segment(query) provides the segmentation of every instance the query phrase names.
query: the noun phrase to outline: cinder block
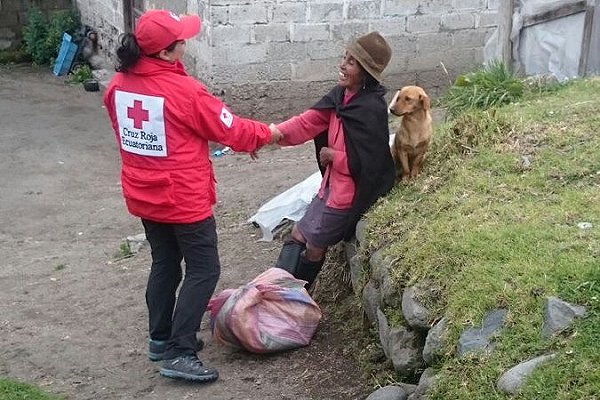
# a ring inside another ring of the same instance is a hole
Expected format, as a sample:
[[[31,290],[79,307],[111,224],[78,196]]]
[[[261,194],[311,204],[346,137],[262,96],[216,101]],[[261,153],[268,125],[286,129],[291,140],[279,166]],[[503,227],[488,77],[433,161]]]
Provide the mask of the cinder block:
[[[327,40],[323,41],[318,41],[312,42],[307,44],[307,52],[309,59],[313,60],[332,59],[336,58],[341,59],[344,52],[344,43],[341,41],[336,41]]]
[[[291,80],[292,76],[292,65],[288,62],[282,63],[265,63],[241,65],[222,65],[212,72],[212,83],[237,83],[260,82],[267,82],[281,80]]]
[[[402,53],[400,52],[392,51],[392,56],[388,65],[385,70],[383,75],[384,77],[384,81],[388,82],[387,76],[397,74],[406,71],[408,63],[408,59],[414,57],[414,54]]]
[[[268,22],[268,10],[266,5],[258,2],[253,2],[253,4],[234,6],[229,6],[229,22],[235,25],[240,24],[259,24]]]
[[[278,3],[273,6],[273,22],[307,22],[307,8],[306,3],[294,3],[291,2],[287,3]]]
[[[224,5],[226,6],[231,5],[238,5],[249,4],[250,0],[212,0],[210,1],[211,5]]]
[[[396,91],[404,86],[416,84],[416,73],[414,72],[396,71],[398,72],[394,72],[386,73],[384,83],[389,90],[386,94],[387,103],[389,104],[394,95]]]
[[[407,32],[413,33],[436,32],[440,30],[441,23],[441,19],[439,15],[416,15],[407,17]]]
[[[308,22],[322,22],[343,21],[343,3],[329,3],[319,4],[309,3],[308,14]]]
[[[414,72],[424,70],[428,70],[434,68],[439,65],[443,58],[443,54],[440,50],[440,52],[432,52],[420,54],[415,54],[414,57],[409,58],[407,64],[407,71]]]
[[[418,12],[426,15],[429,14],[443,14],[454,10],[454,0],[441,0],[429,1],[421,0],[419,3],[419,7]]]
[[[392,39],[393,37],[405,34],[407,22],[406,21],[406,17],[390,17],[381,20],[375,21],[371,24],[371,29],[377,31],[383,35],[387,39]]]
[[[501,2],[501,0],[488,0],[487,4],[487,8],[490,10],[498,10]]]
[[[318,40],[328,40],[330,37],[330,28],[329,24],[294,24],[292,29],[291,42],[308,42]]]
[[[487,7],[487,0],[454,0],[454,8],[457,10],[466,10],[464,9],[477,10],[486,9]]]
[[[235,65],[250,64],[264,62],[267,58],[267,44],[263,43],[258,44],[226,45],[217,46],[213,48],[213,65]]]
[[[442,16],[441,25],[441,30],[453,30],[473,28],[475,27],[475,15],[470,12],[456,12],[458,13],[447,14]]]
[[[354,20],[377,19],[381,18],[382,9],[381,0],[362,0],[360,1],[350,1],[348,8],[348,20]]]
[[[467,30],[462,30],[453,32],[452,37],[453,42],[452,44],[453,48],[482,48],[485,44],[493,31],[493,29],[469,29]]]
[[[293,64],[293,79],[299,81],[320,81],[337,79],[339,59],[314,60],[305,60]]]
[[[477,26],[482,28],[489,27],[497,27],[501,23],[500,18],[500,14],[496,11],[483,11],[478,14],[478,21]]]
[[[268,44],[266,55],[268,61],[298,61],[306,59],[307,55],[307,44],[304,42],[290,43],[272,42]]]
[[[453,42],[453,37],[452,33],[448,32],[441,32],[437,33],[428,33],[420,34],[416,36],[416,47],[418,52],[422,54],[428,52],[437,52],[442,51],[447,48],[451,46]]]
[[[393,17],[414,15],[418,12],[420,4],[422,3],[422,0],[385,0],[383,3],[383,17]]]
[[[236,26],[224,25],[213,27],[211,33],[212,33],[211,42],[212,46],[217,46],[225,44],[238,43],[250,43],[251,35],[251,29],[249,25],[244,26],[240,25]]]
[[[266,42],[290,42],[290,37],[289,24],[276,24],[270,23],[272,24],[258,25],[254,25],[253,28],[254,33],[255,41],[259,43]]]
[[[348,40],[355,37],[365,34],[369,32],[369,24],[366,22],[353,22],[355,23],[339,24],[334,24],[331,29],[332,35],[332,40]]]
[[[21,27],[19,23],[19,19],[18,15],[19,15],[17,11],[8,11],[4,12],[0,12],[0,26],[3,27],[18,28],[19,32],[21,29]]]
[[[229,7],[225,6],[214,6],[210,8],[210,21],[212,26],[225,25],[229,23]]]
[[[397,55],[405,55],[405,57],[409,57],[416,53],[417,49],[417,37],[412,35],[401,35],[403,36],[398,36],[388,41],[392,50],[392,54]]]

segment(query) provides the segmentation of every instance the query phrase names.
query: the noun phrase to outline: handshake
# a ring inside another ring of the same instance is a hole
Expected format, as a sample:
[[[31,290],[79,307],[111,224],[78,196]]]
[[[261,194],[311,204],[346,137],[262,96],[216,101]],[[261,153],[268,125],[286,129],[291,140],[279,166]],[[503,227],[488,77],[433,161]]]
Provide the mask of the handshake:
[[[271,123],[269,126],[269,128],[271,132],[271,137],[269,143],[270,144],[278,144],[281,139],[283,138],[283,134],[277,128],[275,124]],[[259,158],[258,155],[258,149],[249,153],[251,158],[251,159],[255,160]]]
[[[269,143],[270,144],[278,144],[281,139],[283,138],[283,134],[279,131],[275,124],[272,123],[268,126],[271,131],[271,139]]]

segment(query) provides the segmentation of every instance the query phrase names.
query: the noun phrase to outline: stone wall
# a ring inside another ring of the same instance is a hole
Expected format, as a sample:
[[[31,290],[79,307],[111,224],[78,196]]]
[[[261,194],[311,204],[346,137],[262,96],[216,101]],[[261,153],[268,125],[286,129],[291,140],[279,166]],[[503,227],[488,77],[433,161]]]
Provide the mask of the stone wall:
[[[434,98],[459,74],[482,64],[484,44],[497,25],[499,0],[216,0],[204,1],[182,0],[158,0],[145,2],[146,8],[167,7],[177,12],[200,13],[204,23],[202,35],[188,42],[186,66],[206,84],[208,88],[230,105],[236,113],[269,121],[277,121],[304,110],[322,96],[337,80],[337,67],[346,43],[354,37],[376,29],[387,38],[393,50],[393,56],[385,74],[385,85],[392,90],[409,83],[424,86]],[[100,32],[100,42],[107,54],[114,54],[118,34],[124,30],[122,0],[76,0],[84,22]]]
[[[40,9],[46,16],[52,12],[72,9],[72,0],[0,0],[0,50],[13,50],[17,49],[21,46],[22,38],[22,30],[27,22],[27,10],[32,7]]]

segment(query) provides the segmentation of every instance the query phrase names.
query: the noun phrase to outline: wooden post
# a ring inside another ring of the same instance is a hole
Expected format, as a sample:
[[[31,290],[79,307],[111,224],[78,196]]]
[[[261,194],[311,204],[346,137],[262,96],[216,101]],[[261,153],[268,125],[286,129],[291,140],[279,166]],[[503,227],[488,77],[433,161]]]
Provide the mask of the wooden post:
[[[513,70],[513,55],[512,53],[513,49],[511,37],[512,27],[512,23],[514,8],[514,0],[507,0],[501,2],[499,13],[500,15],[500,23],[498,31],[498,42],[501,47],[501,60],[509,70]]]
[[[594,8],[596,8],[592,5],[587,7],[586,11],[585,16],[582,39],[581,50],[578,74],[582,77],[586,75],[591,42],[592,38],[592,31],[594,15]]]

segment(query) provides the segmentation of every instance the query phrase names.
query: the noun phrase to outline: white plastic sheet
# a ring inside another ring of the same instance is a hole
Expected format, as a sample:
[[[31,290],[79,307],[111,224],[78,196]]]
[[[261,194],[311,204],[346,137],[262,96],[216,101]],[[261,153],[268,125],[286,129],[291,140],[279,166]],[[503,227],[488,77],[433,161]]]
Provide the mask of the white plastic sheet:
[[[269,241],[273,240],[273,231],[285,218],[294,222],[301,219],[310,203],[318,191],[321,181],[321,172],[317,171],[303,181],[273,198],[263,205],[259,209],[248,221],[250,223],[256,223],[261,229],[263,236],[261,241]]]
[[[522,30],[518,48],[518,58],[523,72],[527,75],[552,74],[560,81],[577,77],[578,73],[584,22],[584,12],[529,27]],[[531,15],[547,10],[551,7],[564,2],[556,1],[549,3],[545,1],[541,4],[539,0],[524,1],[521,11],[520,17]],[[516,28],[520,25],[520,18],[516,16],[513,28],[513,39],[517,32]]]
[[[584,13],[580,13],[539,24],[522,29],[523,21],[526,17],[542,13],[553,9],[558,6],[576,2],[579,0],[521,0],[517,2],[513,16],[511,38],[513,45],[513,57],[520,71],[526,75],[540,75],[551,74],[561,81],[578,76],[584,21]],[[587,72],[592,74],[600,72],[600,39],[598,34],[600,30],[600,0],[595,0],[596,12],[587,68]],[[484,52],[485,63],[501,58],[498,30],[496,30],[485,45]]]
[[[301,219],[305,213],[308,206],[317,193],[320,186],[322,177],[319,170],[306,179],[289,189],[273,198],[259,208],[256,214],[249,218],[247,222],[257,224],[261,229],[263,236],[259,241],[273,241],[273,232],[285,219],[290,220],[295,222]],[[390,147],[393,144],[395,133],[390,135],[389,140]]]

